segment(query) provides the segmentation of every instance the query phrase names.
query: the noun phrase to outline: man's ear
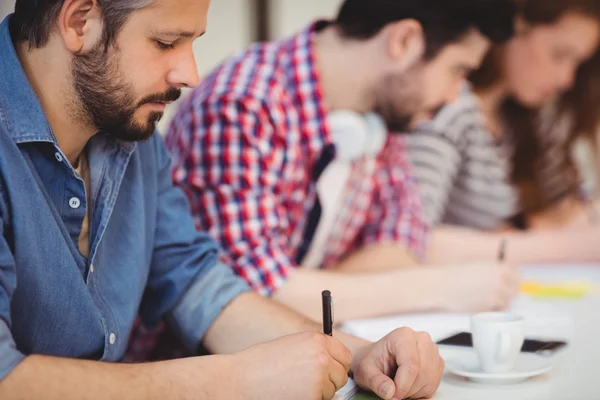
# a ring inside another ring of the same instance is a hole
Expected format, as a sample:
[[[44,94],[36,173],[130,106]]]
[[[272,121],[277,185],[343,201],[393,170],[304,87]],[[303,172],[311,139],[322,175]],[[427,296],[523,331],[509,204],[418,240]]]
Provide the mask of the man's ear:
[[[385,29],[387,36],[387,51],[391,61],[405,69],[407,69],[421,60],[425,52],[426,43],[422,26],[419,22],[413,19],[406,19],[388,25]]]
[[[517,35],[527,34],[531,28],[531,27],[521,16],[517,16],[515,19],[514,27],[515,35],[519,36]]]
[[[100,9],[96,0],[65,0],[62,7],[57,21],[60,35],[67,49],[73,53],[79,53],[87,51],[93,48],[98,42],[102,33],[102,22]]]

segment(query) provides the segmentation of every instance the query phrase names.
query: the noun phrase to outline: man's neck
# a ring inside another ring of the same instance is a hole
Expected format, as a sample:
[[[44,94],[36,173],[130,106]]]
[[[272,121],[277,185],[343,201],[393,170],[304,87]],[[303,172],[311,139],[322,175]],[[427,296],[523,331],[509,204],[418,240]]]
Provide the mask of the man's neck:
[[[67,98],[72,97],[71,82],[68,78],[69,64],[59,61],[67,59],[66,57],[58,57],[58,54],[64,53],[65,49],[50,41],[43,49],[30,49],[26,42],[16,44],[16,48],[19,59],[27,77],[40,102],[56,138],[60,148],[72,165],[76,165],[80,155],[88,141],[97,132],[88,124],[82,123],[79,119],[73,104],[69,104]]]
[[[316,34],[315,47],[316,61],[327,107],[331,110],[348,110],[363,113],[371,111],[375,105],[375,97],[372,89],[376,85],[377,71],[373,62],[376,58],[376,53],[370,56],[369,52],[375,52],[372,44],[368,41],[352,41],[341,37],[335,27],[329,26]]]

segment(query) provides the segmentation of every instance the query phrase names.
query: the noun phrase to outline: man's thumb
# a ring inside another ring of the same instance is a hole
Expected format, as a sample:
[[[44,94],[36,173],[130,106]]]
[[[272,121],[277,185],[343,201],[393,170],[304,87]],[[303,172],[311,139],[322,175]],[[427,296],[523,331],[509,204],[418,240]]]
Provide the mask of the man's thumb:
[[[360,368],[360,373],[354,377],[358,384],[362,386],[367,386],[366,388],[372,391],[384,400],[388,400],[392,399],[396,391],[395,385],[394,381],[383,373],[377,366],[372,363],[367,364],[369,365],[365,365]]]

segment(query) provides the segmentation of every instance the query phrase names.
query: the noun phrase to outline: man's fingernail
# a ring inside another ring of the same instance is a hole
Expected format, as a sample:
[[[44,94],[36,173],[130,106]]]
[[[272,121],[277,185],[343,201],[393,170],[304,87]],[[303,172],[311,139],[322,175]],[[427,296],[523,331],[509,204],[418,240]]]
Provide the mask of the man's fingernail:
[[[387,397],[390,387],[389,382],[386,382],[382,384],[379,389],[379,394],[383,397]]]

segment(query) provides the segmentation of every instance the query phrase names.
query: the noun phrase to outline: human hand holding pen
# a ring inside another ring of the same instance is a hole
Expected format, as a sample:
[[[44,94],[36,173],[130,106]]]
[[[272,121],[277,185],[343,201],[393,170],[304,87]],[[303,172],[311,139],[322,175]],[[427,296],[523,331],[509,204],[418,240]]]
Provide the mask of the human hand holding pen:
[[[299,400],[315,400],[330,399],[347,383],[352,357],[352,353],[343,343],[336,339],[318,332],[305,332],[284,337],[268,342],[253,346],[232,356],[236,360],[232,363],[231,376],[236,378],[232,383],[248,389],[244,398],[257,400],[263,398]],[[257,360],[261,360],[260,368],[257,368]]]

